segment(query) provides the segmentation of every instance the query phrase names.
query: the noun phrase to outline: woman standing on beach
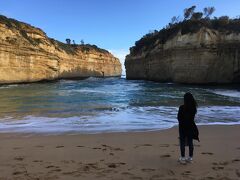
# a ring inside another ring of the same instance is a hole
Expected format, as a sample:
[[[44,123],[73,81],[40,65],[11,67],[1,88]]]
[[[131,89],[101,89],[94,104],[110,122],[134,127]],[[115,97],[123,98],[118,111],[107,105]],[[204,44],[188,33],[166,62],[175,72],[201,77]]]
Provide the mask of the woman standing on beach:
[[[192,162],[193,158],[193,152],[194,148],[193,145],[193,139],[199,140],[198,134],[199,135],[198,129],[195,123],[194,119],[197,112],[197,104],[193,96],[190,92],[187,92],[184,96],[184,105],[181,105],[179,108],[178,115],[179,129],[180,145],[181,157],[179,158],[179,162],[181,163]],[[185,158],[185,145],[187,145],[188,143],[189,149],[189,157],[187,158]]]

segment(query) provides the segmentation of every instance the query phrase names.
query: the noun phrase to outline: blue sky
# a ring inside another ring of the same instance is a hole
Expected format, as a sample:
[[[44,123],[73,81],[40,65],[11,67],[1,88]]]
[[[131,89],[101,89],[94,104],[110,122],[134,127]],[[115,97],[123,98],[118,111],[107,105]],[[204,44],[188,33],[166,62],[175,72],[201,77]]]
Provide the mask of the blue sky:
[[[98,46],[109,50],[122,59],[128,51],[129,47],[133,46],[136,41],[151,30],[157,29],[158,30],[166,25],[174,15],[183,15],[183,9],[195,5],[197,6],[197,10],[201,10],[205,7],[210,6],[214,6],[216,9],[215,16],[227,15],[233,17],[240,15],[240,0],[165,0],[83,0],[0,0],[0,14],[23,21],[40,28],[44,30],[48,36],[64,42],[66,38],[74,39],[76,43],[80,43],[82,38],[86,43],[95,44]]]

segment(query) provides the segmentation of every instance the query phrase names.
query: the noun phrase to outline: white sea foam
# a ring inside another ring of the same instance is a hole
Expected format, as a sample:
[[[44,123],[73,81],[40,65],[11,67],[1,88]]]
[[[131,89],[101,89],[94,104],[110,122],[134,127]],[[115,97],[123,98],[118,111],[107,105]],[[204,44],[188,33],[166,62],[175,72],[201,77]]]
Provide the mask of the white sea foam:
[[[7,89],[16,87],[21,86],[17,84],[13,84],[11,85],[6,85],[0,86],[0,89]]]
[[[106,113],[101,113],[97,116],[76,116],[65,118],[59,118],[28,116],[24,117],[20,119],[12,119],[7,117],[8,120],[4,121],[5,120],[0,121],[0,128],[1,132],[25,132],[48,133],[61,133],[66,132],[89,133],[114,132],[137,131],[146,131],[153,130],[166,129],[177,125],[177,107],[170,107],[163,106],[159,107],[144,107],[124,108],[117,111]],[[196,118],[198,125],[212,125],[216,124],[229,125],[240,124],[240,115],[238,115],[239,107],[221,106],[211,106],[207,107],[200,107]]]
[[[5,118],[0,119],[0,132],[51,132],[58,133],[67,132],[88,133],[134,131],[145,131],[170,128],[178,123],[177,118],[178,107],[182,102],[184,93],[189,90],[193,92],[199,102],[198,113],[196,117],[197,123],[204,124],[238,124],[240,121],[240,100],[237,98],[239,91],[226,87],[229,90],[219,89],[207,89],[203,87],[193,87],[181,85],[175,85],[163,83],[156,83],[141,81],[127,81],[124,79],[106,79],[91,78],[80,81],[64,80],[54,83],[30,84],[25,89],[25,85],[7,86],[7,88],[12,87],[11,91],[0,89],[0,116]],[[216,94],[220,91],[223,95]],[[230,93],[231,98],[228,98]],[[205,97],[208,100],[204,101]]]
[[[240,91],[236,90],[225,90],[221,89],[223,90],[219,89],[221,90],[209,90],[212,92],[216,94],[224,96],[233,97],[240,98]]]

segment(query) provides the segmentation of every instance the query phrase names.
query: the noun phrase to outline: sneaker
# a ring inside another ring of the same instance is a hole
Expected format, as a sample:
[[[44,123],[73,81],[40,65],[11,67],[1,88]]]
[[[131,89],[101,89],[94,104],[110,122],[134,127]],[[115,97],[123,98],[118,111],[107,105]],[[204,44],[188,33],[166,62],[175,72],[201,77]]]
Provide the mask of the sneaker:
[[[186,162],[191,163],[193,162],[193,158],[192,157],[188,157],[186,160]]]
[[[181,163],[179,164],[186,164],[186,160],[185,157],[180,157],[178,161],[179,162]]]

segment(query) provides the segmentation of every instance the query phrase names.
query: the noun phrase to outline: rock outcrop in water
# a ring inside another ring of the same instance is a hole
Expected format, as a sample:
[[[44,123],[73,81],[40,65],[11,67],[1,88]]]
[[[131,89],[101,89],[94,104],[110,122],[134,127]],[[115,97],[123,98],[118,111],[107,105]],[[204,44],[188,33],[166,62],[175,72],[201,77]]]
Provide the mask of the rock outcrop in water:
[[[28,24],[17,21],[13,19],[10,19],[0,15],[0,83],[10,83],[33,82],[47,80],[52,80],[64,78],[83,78],[92,76],[97,77],[121,76],[121,70],[122,72],[120,61],[107,51],[99,48],[93,45],[69,45],[47,37],[43,31]]]
[[[234,19],[223,22],[218,19],[208,20],[210,19],[202,19],[200,20],[187,20],[173,25],[165,29],[148,34],[138,41],[137,41],[135,46],[130,49],[130,53],[126,58],[125,62],[127,79],[137,79],[152,80],[162,82],[191,83],[203,84],[210,83],[240,83],[240,19]]]

